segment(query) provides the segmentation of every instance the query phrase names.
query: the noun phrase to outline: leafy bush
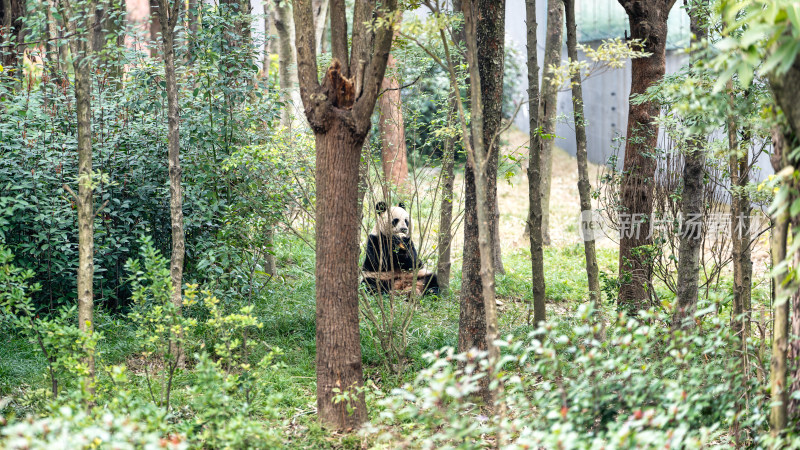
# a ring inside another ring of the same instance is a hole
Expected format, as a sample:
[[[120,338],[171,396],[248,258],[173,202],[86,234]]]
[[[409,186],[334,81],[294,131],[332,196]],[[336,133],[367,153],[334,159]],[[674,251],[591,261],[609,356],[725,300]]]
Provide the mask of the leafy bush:
[[[366,428],[365,434],[378,442],[406,443],[425,448],[453,447],[480,448],[496,443],[505,448],[632,448],[653,447],[688,448],[732,444],[736,438],[729,428],[742,429],[742,438],[751,443],[763,442],[768,402],[757,380],[743,377],[738,349],[742,345],[729,335],[727,324],[715,314],[717,305],[713,304],[696,314],[702,325],[702,332],[694,334],[672,333],[661,324],[666,317],[652,312],[642,313],[637,320],[622,314],[605,329],[608,335],[604,341],[597,341],[590,307],[582,307],[576,320],[565,319],[536,330],[523,339],[511,337],[501,341],[502,357],[496,367],[492,385],[498,387],[494,411],[472,399],[479,388],[478,380],[489,375],[486,353],[474,351],[458,354],[449,348],[427,355],[431,366],[420,372],[413,382],[393,391],[381,404],[383,409],[378,418]]]
[[[11,450],[48,449],[93,449],[97,448],[130,449],[136,448],[149,449],[171,449],[176,450],[188,448],[184,437],[175,434],[164,437],[160,434],[125,416],[119,416],[108,412],[90,414],[64,406],[56,414],[45,418],[24,420],[0,429],[0,443],[5,448]]]
[[[126,306],[131,292],[125,283],[124,262],[138,253],[138,237],[143,234],[151,235],[155,247],[165,252],[171,244],[166,158],[166,95],[162,62],[135,48],[124,46],[116,48],[117,65],[126,65],[125,77],[120,78],[101,71],[92,75],[93,167],[97,181],[95,196],[95,292],[96,301],[113,309]],[[32,297],[36,306],[53,310],[76,299],[77,232],[75,204],[63,186],[76,188],[77,162],[75,155],[77,143],[76,112],[72,83],[63,77],[32,77],[26,88],[18,89],[7,80],[0,82],[0,155],[0,238],[17,257],[18,266],[34,271],[34,281],[43,288]],[[277,91],[256,78],[258,69],[249,57],[255,43],[231,46],[229,31],[241,18],[213,5],[202,5],[199,31],[177,49],[177,58],[188,62],[178,68],[185,220],[187,277],[192,278],[204,249],[211,247],[235,198],[236,179],[226,176],[219,170],[224,160],[242,146],[261,144],[269,140],[281,105],[277,100]],[[28,25],[34,27],[47,16],[32,15]],[[36,3],[35,8],[44,8],[45,3]]]

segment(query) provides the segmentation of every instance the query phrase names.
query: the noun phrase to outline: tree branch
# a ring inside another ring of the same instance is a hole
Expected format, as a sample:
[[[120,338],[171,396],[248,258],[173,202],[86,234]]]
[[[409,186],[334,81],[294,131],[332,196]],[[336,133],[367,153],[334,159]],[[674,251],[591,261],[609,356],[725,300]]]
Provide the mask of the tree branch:
[[[315,106],[324,101],[318,94],[320,87],[318,76],[318,70],[316,58],[315,39],[315,30],[311,0],[293,0],[293,15],[295,23],[295,37],[297,57],[297,68],[300,93],[307,115]],[[313,117],[308,117],[310,122]]]
[[[351,76],[358,70],[360,62],[363,61],[364,66],[368,65],[370,59],[368,51],[371,47],[373,37],[373,33],[368,29],[367,24],[371,22],[372,14],[376,7],[376,0],[361,0],[355,2],[353,13],[353,27],[350,60],[350,72]]]
[[[390,50],[394,34],[394,25],[388,21],[379,28],[376,34],[373,56],[370,61],[364,76],[364,91],[359,99],[354,103],[353,110],[357,134],[366,134],[369,128],[371,116],[385,73]],[[397,0],[386,0],[384,4],[385,8],[383,15],[390,15],[397,10]]]
[[[342,65],[342,71],[345,77],[351,77],[350,71],[348,53],[348,43],[347,26],[345,8],[345,0],[330,0],[330,7],[331,35],[331,45],[332,57],[339,60]]]

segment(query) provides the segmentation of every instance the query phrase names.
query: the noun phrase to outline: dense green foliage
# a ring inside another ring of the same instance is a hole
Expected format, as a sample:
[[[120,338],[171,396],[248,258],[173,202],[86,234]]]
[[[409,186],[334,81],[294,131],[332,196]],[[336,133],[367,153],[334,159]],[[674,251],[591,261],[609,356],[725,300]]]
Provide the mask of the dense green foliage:
[[[168,250],[170,241],[166,156],[166,96],[162,65],[143,53],[125,47],[114,64],[131,65],[122,81],[100,71],[92,78],[94,171],[97,175],[95,234],[95,283],[97,300],[113,308],[125,305],[129,296],[123,263],[138,252],[137,240],[141,234],[151,235],[158,249]],[[71,85],[48,80],[28,83],[22,90],[10,91],[11,84],[0,84],[3,116],[0,127],[3,157],[0,161],[0,237],[17,258],[17,264],[33,271],[42,288],[35,298],[37,306],[51,309],[74,302],[77,258],[77,235],[75,205],[64,185],[77,189],[75,103]],[[245,57],[252,50],[248,47],[230,47],[226,35],[235,16],[208,6],[202,10],[202,23],[197,34],[177,51],[178,58],[187,58],[191,62],[178,70],[182,116],[181,149],[184,178],[188,277],[204,276],[196,270],[207,248],[213,247],[227,214],[241,200],[234,195],[241,181],[221,170],[227,159],[241,146],[268,142],[280,107],[273,81],[256,79],[258,68]]]
[[[798,427],[772,437],[769,425],[773,295],[767,270],[758,270],[751,281],[751,334],[744,340],[732,334],[732,278],[723,244],[704,269],[702,298],[691,330],[674,330],[676,222],[658,231],[653,245],[639,249],[656,262],[650,311],[618,309],[618,251],[599,245],[602,305],[590,308],[582,243],[556,244],[544,250],[548,323],[531,325],[531,254],[524,244],[502,249],[505,273],[497,276],[501,359],[493,364],[478,350],[458,354],[460,266],[453,266],[451,293],[441,296],[361,296],[359,329],[369,422],[359,431],[335,434],[323,428],[316,418],[315,187],[314,135],[297,120],[290,130],[278,123],[283,108],[275,67],[264,77],[252,61],[261,41],[236,34],[257,16],[235,14],[235,6],[200,4],[196,32],[179,27],[177,51],[186,246],[184,285],[172,286],[168,257],[171,242],[167,161],[167,96],[162,62],[144,47],[121,45],[123,39],[140,39],[133,30],[108,30],[103,48],[96,51],[92,83],[95,309],[91,332],[80,331],[76,313],[77,215],[72,191],[77,190],[77,129],[73,77],[30,47],[23,77],[0,66],[0,358],[0,448],[506,448],[800,448]],[[633,101],[655,101],[665,110],[659,121],[673,147],[652,149],[659,162],[695,144],[697,133],[713,135],[705,143],[708,191],[731,193],[728,166],[732,153],[720,131],[735,116],[741,139],[768,153],[769,131],[777,121],[766,73],[784,74],[800,49],[800,8],[788,0],[721,1],[704,14],[727,25],[700,52],[699,62],[668,77]],[[434,268],[441,182],[436,169],[446,136],[459,148],[461,133],[448,119],[449,79],[433,59],[443,53],[437,26],[415,19],[404,21],[392,51],[400,84],[414,190],[389,191],[381,175],[378,146],[373,144],[363,161],[363,232],[374,225],[374,204],[385,197],[407,199],[415,225],[414,238],[427,269]],[[655,214],[660,219],[680,209],[682,190],[674,166],[659,167],[659,176],[672,176],[668,190],[660,183]],[[506,47],[503,112],[510,119],[523,69],[517,54]],[[47,4],[30,0],[25,22],[31,42],[46,38]],[[618,175],[612,166],[594,194],[611,213],[619,212]],[[781,187],[766,182],[744,186],[754,207],[765,207]],[[497,400],[492,408],[475,397],[487,376]],[[728,205],[712,194],[704,205],[707,215]],[[459,26],[458,14],[431,19],[448,22],[454,32]],[[95,357],[96,375],[91,386],[86,355]],[[523,186],[522,175],[507,170],[507,182]],[[800,278],[795,264],[785,282],[794,287]],[[354,393],[343,389],[336,400],[348,404]],[[173,288],[182,292],[182,304],[171,303]],[[109,25],[122,20],[122,14],[110,12]],[[578,234],[575,223],[565,225],[566,233]],[[456,187],[463,181],[458,163]],[[790,209],[797,216],[800,199]]]

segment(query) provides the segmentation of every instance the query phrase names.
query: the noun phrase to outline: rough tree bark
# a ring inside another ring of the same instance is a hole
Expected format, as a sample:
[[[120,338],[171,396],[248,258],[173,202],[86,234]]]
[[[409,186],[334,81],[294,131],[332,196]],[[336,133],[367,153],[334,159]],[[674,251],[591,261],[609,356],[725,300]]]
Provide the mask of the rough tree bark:
[[[182,2],[175,0],[158,0],[158,18],[160,25],[162,46],[164,55],[165,75],[168,109],[168,157],[171,231],[171,247],[170,272],[173,291],[171,298],[173,304],[179,313],[182,309],[182,286],[185,251],[183,204],[181,182],[179,113],[178,92],[175,64],[175,27],[179,19]],[[182,347],[175,343],[171,343],[171,352],[177,360],[179,365],[183,365],[185,356]]]
[[[399,187],[404,185],[408,177],[408,169],[407,152],[400,87],[396,76],[390,75],[384,78],[382,88],[383,93],[379,98],[379,132],[381,141],[382,165],[385,178],[392,186]],[[386,69],[393,70],[396,66],[394,57],[390,54]]]
[[[71,35],[69,42],[74,73],[78,139],[78,192],[76,199],[78,214],[79,248],[79,261],[77,275],[79,329],[84,333],[93,334],[93,308],[94,242],[93,238],[95,213],[93,201],[92,174],[92,140],[91,85],[92,61],[90,37],[87,33],[93,22],[94,3],[79,4],[80,9],[76,10],[69,0],[62,0],[62,16],[66,27]],[[83,387],[89,395],[89,405],[93,403],[94,392],[95,368],[94,355],[91,351],[84,361],[88,371]]]
[[[376,30],[374,45],[368,45],[369,35],[365,22],[374,14],[393,20],[397,4],[396,0],[383,1],[379,10],[375,1],[356,2],[353,15],[352,53],[347,58],[347,28],[336,22],[344,17],[344,1],[331,1],[331,26],[335,59],[331,63],[321,84],[318,79],[312,6],[310,0],[294,0],[294,15],[300,92],[306,116],[316,138],[316,184],[317,206],[316,239],[316,344],[317,407],[320,420],[329,426],[342,430],[356,427],[366,420],[366,407],[363,393],[355,390],[363,385],[358,309],[359,205],[359,173],[362,148],[371,124],[370,120],[384,76],[393,34],[392,26],[371,27]],[[334,402],[337,391],[350,393],[347,402]]]
[[[468,49],[471,44],[466,18],[470,13],[467,9],[470,5],[476,10],[472,12],[482,19],[478,21],[475,38],[477,47],[476,68],[470,66],[471,124],[480,119],[481,135],[479,144],[472,133],[472,144],[476,153],[486,153],[488,157],[484,166],[485,173],[477,174],[475,165],[468,162],[465,171],[464,239],[462,270],[462,285],[460,299],[459,338],[458,349],[463,352],[473,348],[487,350],[487,312],[484,299],[488,294],[494,297],[494,247],[492,243],[494,234],[493,221],[492,198],[496,198],[496,188],[499,132],[501,119],[502,77],[505,21],[505,1],[492,2],[487,0],[479,0],[475,2],[463,2],[465,40]],[[480,225],[479,208],[488,207],[490,255],[493,267],[491,292],[485,292],[488,287],[482,278],[483,268],[480,241]],[[486,179],[486,197],[480,196],[478,185],[480,179]],[[481,98],[487,99],[481,106],[475,105],[477,88]],[[481,150],[483,145],[488,151]],[[465,140],[470,134],[465,134]]]
[[[587,147],[587,142],[583,102],[581,78],[581,73],[577,71],[571,76],[573,112],[576,136],[576,155],[579,179],[578,186],[582,217],[585,213],[590,221],[592,216],[591,193],[591,186],[589,181]],[[586,264],[586,268],[590,299],[594,305],[596,317],[601,328],[603,327],[602,312],[602,306],[600,296],[599,271],[596,255],[594,232],[590,229],[584,233],[584,249]],[[568,56],[570,61],[578,61],[576,20],[575,15],[575,0],[564,0],[566,19]]]
[[[497,176],[500,148],[500,131],[502,123],[502,109],[505,55],[505,2],[472,2],[479,7],[476,12],[478,16],[477,25],[478,29],[477,42],[480,56],[477,60],[481,81],[480,85],[484,111],[484,144],[488,148],[487,177],[487,196],[491,245],[494,270],[496,274],[504,274],[499,228],[499,204],[497,196]]]
[[[465,139],[465,146],[475,173],[475,186],[477,201],[478,239],[480,254],[480,271],[486,328],[484,332],[490,363],[497,364],[499,357],[499,349],[494,343],[498,336],[497,308],[495,294],[495,271],[491,199],[496,197],[496,176],[499,147],[498,142],[500,129],[502,97],[502,78],[505,20],[505,1],[472,0],[465,2],[464,17],[467,62],[472,83],[470,89],[472,109],[470,119],[472,143],[467,144],[469,139]],[[462,109],[462,129],[466,138],[467,134],[465,116]],[[484,77],[493,77],[491,81],[484,81]],[[483,102],[484,92],[488,99],[487,103]]]
[[[683,190],[681,202],[681,211],[683,218],[680,238],[678,266],[677,302],[672,321],[673,330],[679,327],[693,328],[695,323],[693,317],[697,307],[700,261],[703,239],[703,230],[702,223],[696,226],[698,218],[702,218],[703,211],[704,191],[703,181],[705,170],[704,138],[700,136],[694,136],[685,154],[683,172]],[[705,10],[701,3],[695,3],[690,12],[690,29],[695,42],[706,38],[706,28],[703,24]],[[692,55],[693,59],[697,59],[697,55]]]
[[[564,15],[563,0],[548,0],[547,32],[545,46],[544,70],[542,75],[540,109],[538,114],[540,119],[541,133],[547,137],[540,140],[542,164],[541,172],[542,238],[543,245],[550,245],[549,224],[549,208],[552,179],[552,156],[557,108],[557,96],[559,87],[550,82],[549,68],[553,66],[559,66],[561,62],[563,39]]]
[[[488,350],[490,363],[496,363],[500,352],[494,342],[497,338],[497,310],[495,292],[495,278],[492,246],[491,209],[488,196],[490,195],[488,171],[491,165],[493,143],[485,141],[487,123],[485,114],[494,108],[484,108],[482,99],[483,89],[479,54],[491,58],[492,52],[484,53],[487,49],[479,44],[494,46],[493,50],[497,51],[497,33],[502,40],[504,2],[490,2],[486,0],[467,1],[463,1],[464,26],[467,62],[471,81],[469,90],[471,108],[470,127],[468,127],[462,102],[456,102],[463,138],[463,143],[468,157],[467,168],[471,167],[474,179],[474,209],[477,231],[479,266],[479,283],[476,290],[480,296],[481,306],[475,303],[465,304],[462,287],[461,314],[459,324],[459,352],[474,348]],[[460,92],[454,63],[451,57],[444,32],[440,30],[450,76],[451,88],[455,94]],[[480,396],[488,403],[492,402],[492,394],[489,388],[489,376],[480,381]],[[499,125],[490,136],[495,140],[499,131]],[[477,15],[484,21],[492,24],[477,24]],[[472,316],[465,316],[465,306],[472,312]],[[468,337],[464,331],[467,327],[474,335]],[[484,328],[479,330],[475,324],[482,324]],[[468,282],[465,275],[464,284]],[[502,55],[502,44],[499,49]]]
[[[539,70],[537,52],[537,39],[536,4],[535,0],[526,0],[527,44],[528,98],[530,140],[529,161],[527,170],[529,195],[528,235],[530,240],[532,273],[532,287],[534,324],[546,321],[544,263],[543,248],[542,217],[543,213],[541,184],[542,174],[542,142],[541,135],[537,131],[539,127],[539,104],[540,100],[539,81]]]
[[[621,191],[621,221],[627,229],[621,229],[619,264],[620,289],[618,302],[626,311],[633,312],[647,308],[650,304],[649,287],[652,274],[652,265],[646,252],[639,251],[641,247],[652,244],[649,230],[653,204],[653,181],[657,162],[651,155],[657,144],[658,126],[653,120],[659,115],[659,107],[654,101],[639,104],[629,103],[629,110]],[[665,73],[665,55],[668,15],[676,0],[618,0],[628,15],[631,31],[631,38],[641,40],[641,50],[648,52],[651,56],[632,60],[631,96],[644,93],[646,89],[659,81]]]

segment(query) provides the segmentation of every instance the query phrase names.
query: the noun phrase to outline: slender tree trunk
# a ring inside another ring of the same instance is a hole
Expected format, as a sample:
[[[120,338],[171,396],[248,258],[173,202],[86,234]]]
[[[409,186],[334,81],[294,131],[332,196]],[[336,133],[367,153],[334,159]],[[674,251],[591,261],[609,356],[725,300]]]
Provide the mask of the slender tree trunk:
[[[620,195],[622,204],[620,214],[621,229],[619,267],[620,288],[618,304],[632,314],[651,305],[649,288],[652,272],[652,264],[646,251],[642,252],[639,248],[653,244],[649,233],[653,204],[653,183],[657,161],[651,156],[657,144],[658,126],[654,120],[659,114],[659,106],[654,101],[638,104],[630,103],[629,107],[623,176]],[[659,81],[665,73],[665,51],[668,15],[676,0],[619,0],[628,15],[631,31],[631,38],[641,40],[644,52],[652,53],[650,57],[633,59],[632,66],[631,97],[644,93],[646,89]]]
[[[94,248],[93,244],[94,216],[92,180],[92,142],[91,93],[91,59],[87,56],[77,57],[74,63],[75,81],[75,92],[77,111],[79,178],[77,207],[78,211],[79,241],[78,296],[78,307],[79,327],[82,332],[89,334],[93,333],[93,281],[94,269],[93,262]],[[86,362],[89,372],[87,384],[87,391],[94,395],[94,355],[90,355]]]
[[[770,418],[772,436],[778,436],[786,426],[788,417],[787,410],[789,399],[789,390],[786,385],[788,368],[787,363],[787,352],[789,344],[789,302],[791,294],[790,287],[785,281],[788,274],[785,265],[780,271],[776,270],[787,257],[787,238],[790,219],[789,214],[789,205],[792,200],[790,196],[783,205],[779,205],[775,214],[770,240],[772,260],[774,293],[773,298],[774,310],[773,339],[770,378],[770,387],[772,404]],[[787,141],[783,131],[776,127],[772,131],[773,147],[772,164],[777,174],[788,164],[786,151]],[[782,182],[791,184],[791,179],[787,178]],[[788,185],[780,188],[787,189]]]
[[[313,6],[315,19],[315,35],[316,37],[315,48],[318,55],[322,54],[323,50],[322,46],[328,17],[329,15],[329,10],[330,0],[319,0],[313,2]]]
[[[592,216],[591,193],[591,186],[589,181],[587,147],[587,142],[582,92],[581,73],[576,71],[572,76],[572,96],[574,119],[576,135],[576,155],[579,179],[578,186],[582,218],[586,214],[590,221]],[[602,307],[600,296],[599,271],[596,255],[594,232],[590,229],[584,236],[584,249],[586,264],[586,268],[590,299],[594,306],[599,325],[603,328]],[[564,0],[566,16],[568,57],[570,61],[578,61],[576,20],[575,15],[575,0]]]
[[[172,295],[172,302],[179,314],[182,309],[182,286],[185,251],[184,224],[181,179],[180,150],[179,109],[177,79],[175,65],[175,28],[181,8],[181,3],[175,0],[170,5],[169,0],[159,0],[158,10],[160,23],[164,57],[166,86],[168,109],[168,157],[171,225],[171,248],[170,271],[173,290]],[[171,354],[175,355],[179,366],[183,366],[185,358],[182,347],[174,341],[171,345]]]
[[[789,294],[783,285],[785,271],[775,275],[774,283],[776,292],[774,302],[774,327],[770,379],[772,406],[770,419],[773,436],[778,434],[787,426],[787,408],[789,397],[786,385],[787,379],[787,356],[789,321]],[[775,223],[772,235],[772,243],[773,267],[777,267],[786,257],[786,246],[788,227],[788,213],[784,210],[775,219]]]
[[[272,24],[274,20],[269,1],[267,0],[263,0],[264,22],[265,38],[262,62],[262,69],[261,74],[262,78],[269,79],[270,64],[271,66],[270,59],[272,52]]]
[[[0,35],[0,42],[7,40],[14,45],[8,48],[3,48],[0,54],[0,62],[7,71],[13,70],[12,75],[18,79],[22,79],[21,68],[21,56],[24,49],[22,46],[24,39],[24,26],[23,21],[26,11],[26,0],[0,0]]]
[[[744,190],[749,182],[749,170],[747,158],[749,139],[738,142],[736,119],[732,116],[728,122],[729,148],[731,155],[729,162],[732,189],[731,208],[731,218],[733,277],[733,290],[734,295],[731,321],[733,330],[741,339],[746,340],[750,332],[750,322],[749,318],[752,276],[752,266],[750,246],[750,214],[751,208],[749,196]]]
[[[547,32],[545,46],[544,70],[542,75],[541,94],[539,115],[542,135],[548,136],[541,141],[542,171],[541,175],[542,215],[542,235],[543,245],[550,245],[549,225],[550,205],[552,179],[552,157],[557,109],[557,95],[559,87],[550,82],[549,68],[553,66],[559,66],[561,62],[563,39],[564,17],[563,0],[548,0]]]
[[[441,174],[442,182],[442,197],[440,209],[439,234],[437,248],[438,252],[437,275],[440,291],[447,294],[450,289],[451,255],[452,233],[453,202],[454,198],[453,189],[455,153],[455,145],[453,136],[447,136],[444,140]],[[451,91],[448,114],[448,126],[453,126],[457,98]]]
[[[202,6],[199,0],[188,0],[187,5],[187,19],[188,25],[187,27],[189,31],[188,36],[195,36],[197,33],[199,25],[199,17],[200,19],[199,11]],[[268,4],[268,0],[265,0],[265,5]]]
[[[788,398],[788,394],[800,388],[800,340],[795,337],[785,336],[788,343],[783,347],[775,343],[778,339],[779,313],[788,315],[788,304],[780,303],[780,299],[789,295],[787,289],[797,289],[797,280],[787,286],[782,286],[781,282],[786,275],[785,269],[779,276],[774,278],[775,288],[775,328],[773,342],[773,361],[779,361],[773,365],[772,383],[773,401],[784,400],[789,401],[788,410],[781,411],[780,407],[773,407],[773,433],[778,433],[785,427],[788,419],[797,420],[800,415],[800,401]],[[800,131],[800,60],[796,59],[786,73],[780,76],[770,74],[769,79],[775,100],[783,113],[787,123],[780,128],[773,129],[773,154],[771,158],[776,173],[788,166],[798,167],[800,161],[793,157],[791,151],[797,144]],[[800,331],[800,301],[796,298],[800,295],[795,292],[793,296],[791,326],[794,336],[800,335],[796,330]],[[783,240],[781,247],[783,255],[777,254],[773,246],[773,266],[786,258],[786,236],[777,236]],[[786,371],[791,371],[793,383],[789,389],[785,388]],[[787,208],[798,198],[790,196],[782,207]],[[796,252],[793,258],[796,268],[800,263],[800,256]],[[798,188],[796,183],[781,189],[791,189],[796,192]],[[798,230],[793,227],[793,239],[799,239]],[[800,219],[796,216],[786,219],[796,224]],[[787,365],[785,352],[788,350],[789,357]],[[789,183],[789,179],[782,182]]]
[[[704,187],[703,180],[705,171],[704,138],[699,136],[694,136],[684,157],[683,178],[683,192],[681,202],[681,211],[683,218],[680,240],[678,267],[677,304],[673,316],[672,325],[673,329],[680,327],[693,328],[695,323],[692,319],[697,309],[700,257],[702,251],[703,237],[702,219],[703,215]],[[690,12],[690,27],[694,42],[706,37],[706,28],[702,25],[704,10],[694,6]],[[698,57],[692,54],[693,59]]]
[[[295,0],[293,4],[300,92],[306,116],[316,139],[316,192],[317,196],[316,249],[316,338],[317,411],[321,422],[340,430],[352,429],[360,425],[367,418],[364,394],[359,389],[363,383],[358,311],[359,243],[360,232],[359,175],[362,148],[371,124],[370,120],[384,76],[394,31],[391,26],[374,26],[374,45],[368,44],[367,22],[374,23],[370,18],[397,10],[397,0],[385,0],[378,11],[372,2],[355,2],[352,41],[353,57],[343,58],[348,52],[347,26],[331,26],[336,58],[332,61],[321,84],[318,78],[313,14],[311,0]],[[331,20],[345,18],[344,1],[331,1]],[[348,394],[345,401],[335,401],[336,392]]]
[[[543,210],[542,205],[542,143],[541,134],[537,132],[539,128],[539,104],[540,100],[539,81],[539,70],[537,52],[537,43],[536,0],[526,0],[528,97],[530,140],[529,161],[527,170],[529,195],[528,235],[530,240],[532,273],[532,287],[534,324],[546,321],[544,264],[542,223]]]
[[[294,46],[295,26],[290,6],[287,1],[282,1],[276,4],[275,9],[276,14],[274,23],[278,36],[278,40],[279,84],[281,92],[281,101],[285,102],[285,106],[281,112],[281,125],[291,129],[291,121],[293,108],[292,103],[296,106],[300,105],[297,91],[295,87],[298,82],[295,67],[296,63]]]
[[[72,36],[69,41],[73,58],[72,63],[74,71],[77,118],[78,144],[78,192],[76,200],[78,213],[79,251],[79,259],[77,275],[78,303],[78,321],[80,331],[89,335],[93,333],[93,283],[94,267],[93,263],[94,249],[94,212],[92,178],[92,134],[91,89],[92,57],[91,53],[90,36],[85,30],[89,30],[92,23],[94,3],[80,4],[80,10],[75,11],[69,0],[62,0],[62,15],[65,25]],[[84,360],[87,370],[87,375],[84,382],[84,388],[89,397],[88,404],[93,405],[95,389],[95,366],[94,353],[91,349]]]
[[[470,340],[472,345],[466,348],[487,348],[490,363],[495,364],[499,357],[499,350],[494,343],[497,338],[497,317],[491,223],[489,195],[490,195],[488,171],[491,167],[491,150],[493,144],[485,142],[486,113],[495,108],[488,105],[485,109],[482,99],[483,91],[479,54],[488,56],[492,54],[484,46],[491,42],[497,44],[497,32],[502,36],[504,2],[493,3],[486,0],[464,1],[464,25],[467,60],[471,82],[470,87],[470,101],[471,107],[470,126],[468,130],[463,104],[459,101],[457,105],[468,158],[467,168],[471,166],[474,178],[475,215],[477,229],[480,283],[477,290],[482,304],[482,317],[467,317],[466,324],[482,337],[482,342],[476,342],[474,335]],[[449,69],[452,88],[454,92],[459,92],[454,63],[451,58],[444,33],[440,31]],[[480,394],[487,403],[491,403],[493,398],[488,386],[494,372],[490,370],[490,376],[481,381],[481,390]],[[461,321],[464,317],[465,303],[462,297],[459,327],[459,350],[464,349],[464,335]],[[482,330],[474,328],[474,324],[482,322],[484,326]],[[476,15],[480,16],[484,23],[477,24]],[[473,310],[480,310],[473,304],[467,306]],[[498,136],[496,131],[492,136]]]
[[[480,88],[479,96],[488,99],[480,108],[474,104],[475,94],[471,96],[471,122],[481,119],[481,144],[476,142],[476,136],[471,134],[475,153],[487,154],[486,164],[477,166],[485,168],[486,173],[477,174],[475,165],[466,164],[465,173],[464,248],[463,252],[461,303],[459,323],[459,351],[466,351],[472,348],[487,349],[487,311],[485,307],[485,296],[490,295],[494,298],[494,246],[492,242],[494,237],[492,199],[496,199],[496,187],[500,121],[501,117],[503,51],[504,45],[504,21],[505,1],[493,2],[481,0],[471,3],[463,2],[465,18],[470,12],[465,9],[471,4],[481,18],[477,24],[476,37],[477,53],[482,57],[476,59],[476,71],[470,70],[470,92]],[[488,219],[490,251],[489,255],[492,260],[492,292],[485,291],[488,287],[484,280],[480,239],[481,222],[478,209],[485,207]],[[481,196],[477,184],[485,179],[486,197]],[[470,32],[465,24],[464,28],[466,43],[469,47]],[[466,140],[470,135],[465,133]]]
[[[150,54],[152,58],[158,58],[158,49],[159,35],[161,32],[161,24],[159,18],[159,12],[158,12],[160,0],[149,0],[150,10],[149,24],[150,44]]]
[[[51,75],[54,80],[61,80],[63,76],[66,76],[67,69],[65,65],[67,54],[67,47],[60,38],[62,34],[60,22],[53,16],[53,10],[58,7],[58,0],[47,0],[47,6],[46,10],[47,20],[47,33],[50,40],[47,44],[47,51],[48,65]]]
[[[399,82],[395,76],[391,75],[384,78],[382,86],[382,94],[379,98],[379,129],[382,147],[381,149],[383,170],[386,180],[394,186],[399,187],[404,185],[408,177],[408,167],[406,142]],[[390,54],[387,69],[392,70],[396,65],[394,57]]]
[[[480,57],[477,59],[481,80],[480,86],[484,109],[483,113],[484,123],[483,129],[484,137],[484,144],[488,150],[487,173],[487,196],[492,257],[494,272],[498,274],[505,274],[502,259],[502,250],[499,231],[499,207],[497,195],[497,175],[500,150],[500,131],[502,123],[502,110],[505,45],[505,0],[501,1],[473,1],[473,5],[478,5],[477,42]]]

